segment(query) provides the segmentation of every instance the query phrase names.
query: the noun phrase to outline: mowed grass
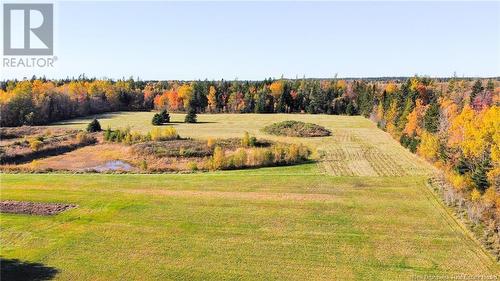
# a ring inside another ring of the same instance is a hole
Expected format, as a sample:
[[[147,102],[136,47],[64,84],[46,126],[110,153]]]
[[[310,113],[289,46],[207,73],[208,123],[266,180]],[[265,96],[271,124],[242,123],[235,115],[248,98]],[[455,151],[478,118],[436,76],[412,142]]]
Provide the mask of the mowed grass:
[[[38,262],[61,270],[57,277],[62,280],[163,280],[168,279],[185,280],[230,279],[253,280],[408,280],[421,275],[492,274],[498,271],[495,262],[474,243],[435,200],[423,184],[424,179],[417,177],[339,177],[315,174],[314,166],[305,167],[310,171],[305,173],[296,165],[283,173],[280,168],[262,169],[248,174],[231,172],[179,175],[2,175],[2,199],[76,203],[79,207],[53,217],[2,214],[1,244],[3,257]]]
[[[332,130],[332,137],[313,139],[278,138],[283,141],[305,143],[326,153],[321,162],[295,166],[191,174],[127,175],[85,174],[1,174],[1,199],[74,203],[80,207],[52,217],[1,214],[0,244],[2,258],[41,263],[60,270],[55,279],[66,280],[367,280],[411,280],[440,276],[456,277],[461,274],[488,276],[499,273],[499,266],[452,216],[425,184],[427,175],[432,169],[402,148],[369,121],[360,117],[309,115],[253,115],[200,115],[199,121],[210,122],[191,125],[176,123],[181,136],[202,138],[215,137],[239,137],[246,130],[259,137],[278,139],[259,132],[260,128],[276,121],[293,119],[320,124]],[[104,126],[123,127],[128,123],[139,130],[148,130],[150,113],[122,113],[112,115],[111,119],[100,118]],[[86,120],[81,120],[64,126],[85,126]],[[183,115],[174,115],[174,120],[180,120]],[[392,174],[386,171],[400,169]]]

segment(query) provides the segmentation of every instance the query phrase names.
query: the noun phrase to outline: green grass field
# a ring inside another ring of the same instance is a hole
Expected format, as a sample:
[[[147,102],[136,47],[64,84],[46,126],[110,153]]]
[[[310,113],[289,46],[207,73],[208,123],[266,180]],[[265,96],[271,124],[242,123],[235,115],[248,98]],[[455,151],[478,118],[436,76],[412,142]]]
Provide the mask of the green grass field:
[[[410,280],[466,274],[473,276],[488,276],[499,273],[499,266],[452,216],[425,184],[432,168],[404,149],[368,120],[358,117],[315,115],[199,115],[200,124],[174,124],[181,136],[198,138],[221,137],[240,137],[245,130],[259,137],[304,143],[319,150],[324,156],[320,162],[296,166],[191,174],[134,175],[92,174],[1,174],[1,199],[75,203],[80,206],[53,217],[1,214],[1,254],[3,258],[40,263],[59,270],[56,279],[67,280],[387,280]],[[323,125],[333,131],[332,137],[313,139],[284,138],[268,136],[260,132],[260,128],[273,122],[292,119]],[[144,131],[149,130],[152,113],[115,113],[100,119],[103,126],[123,127],[129,124],[134,129]],[[84,128],[89,119],[78,119],[58,125]],[[173,114],[173,120],[182,120],[182,115]]]

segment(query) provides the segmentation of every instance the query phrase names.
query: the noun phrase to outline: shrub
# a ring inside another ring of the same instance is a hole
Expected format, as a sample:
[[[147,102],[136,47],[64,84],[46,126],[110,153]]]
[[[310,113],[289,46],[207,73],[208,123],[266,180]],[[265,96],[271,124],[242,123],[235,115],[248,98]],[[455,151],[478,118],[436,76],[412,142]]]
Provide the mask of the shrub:
[[[146,160],[142,160],[140,164],[140,167],[142,171],[147,171],[148,167],[147,162]]]
[[[245,131],[243,136],[241,140],[241,146],[244,147],[252,147],[256,146],[257,141],[256,137],[250,137],[249,133]]]
[[[109,141],[110,141],[111,136],[112,132],[111,128],[108,126],[106,130],[105,130],[103,135],[104,139],[104,140]]]
[[[298,163],[307,159],[310,154],[310,150],[306,147],[302,145],[292,144],[278,144],[267,148],[257,147],[248,149],[240,148],[234,153],[227,155],[224,152],[221,147],[217,146],[214,151],[213,156],[209,158],[208,165],[209,169],[214,170],[232,169],[248,167],[260,167]]]
[[[85,132],[81,131],[76,136],[76,140],[77,138],[78,143],[83,144],[89,144],[94,143],[96,142],[96,138],[92,136]]]
[[[142,142],[149,141],[151,140],[151,136],[149,133],[145,135],[143,135],[137,132],[131,132],[130,128],[129,127],[123,130],[124,129],[111,130],[109,127],[105,130],[104,135],[104,140],[107,141],[120,143],[131,144]]]
[[[249,147],[250,145],[250,138],[249,133],[245,131],[243,136],[241,140],[241,146],[244,147]]]
[[[225,156],[224,152],[221,147],[217,146],[214,150],[211,163],[212,164],[211,166],[213,170],[216,170],[223,169],[225,164]]]
[[[299,160],[300,153],[299,146],[297,145],[293,144],[289,146],[289,148],[288,153],[285,160],[286,160],[287,163],[293,163]]]
[[[34,151],[36,151],[40,150],[43,145],[43,141],[42,141],[38,138],[32,138],[27,142],[29,142],[30,148]]]
[[[171,126],[167,126],[169,127],[159,128],[153,128],[150,133],[151,139],[154,141],[162,141],[169,140],[178,139],[179,137],[176,131],[176,129]]]
[[[255,147],[257,144],[257,138],[253,136],[249,138],[249,146],[251,147]]]
[[[98,132],[102,130],[101,127],[101,126],[98,120],[94,118],[88,125],[86,130],[88,131],[86,132]]]
[[[161,157],[206,157],[212,155],[212,151],[207,147],[204,142],[196,140],[186,139],[179,140],[162,141],[154,142],[146,142],[133,145],[132,150],[133,153],[139,156],[152,155],[150,156]]]
[[[38,170],[40,168],[40,164],[39,160],[33,160],[30,164],[30,168],[33,170]]]
[[[207,145],[210,149],[211,148],[215,145],[215,140],[211,138],[210,137],[207,141]]]
[[[263,131],[269,134],[282,136],[297,137],[319,137],[328,136],[332,133],[327,129],[321,126],[314,124],[310,123],[306,123],[299,121],[285,121],[272,124],[263,128]]]
[[[232,161],[235,167],[235,168],[239,168],[247,166],[247,154],[245,150],[246,149],[239,148],[236,153],[232,156],[233,160],[234,161]]]
[[[198,169],[197,163],[195,162],[189,162],[187,165],[188,169],[192,171],[197,171]]]

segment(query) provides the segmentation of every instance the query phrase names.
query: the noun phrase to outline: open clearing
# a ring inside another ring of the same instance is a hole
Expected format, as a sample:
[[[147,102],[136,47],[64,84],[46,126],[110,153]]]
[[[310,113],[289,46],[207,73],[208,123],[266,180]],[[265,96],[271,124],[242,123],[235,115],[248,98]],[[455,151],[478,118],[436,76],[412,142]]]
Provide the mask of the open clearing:
[[[173,123],[181,136],[197,138],[240,137],[245,130],[258,137],[287,142],[300,142],[315,148],[324,156],[320,162],[294,166],[207,173],[142,175],[136,174],[1,174],[1,200],[8,200],[69,203],[79,207],[51,217],[8,214],[1,214],[2,225],[0,240],[3,258],[38,263],[57,270],[56,280],[216,280],[225,279],[248,280],[414,280],[418,277],[499,274],[499,266],[449,214],[425,184],[432,168],[401,147],[385,133],[377,129],[373,123],[361,117],[314,115],[231,115],[199,115],[199,124]],[[259,129],[275,122],[291,119],[318,124],[332,130],[332,136],[311,139],[268,136]],[[98,117],[102,126],[123,127],[129,124],[133,130],[149,131],[152,112],[106,114],[107,118]],[[84,128],[88,122],[89,118],[76,120],[57,126]],[[173,121],[181,121],[184,115],[172,114]]]
[[[342,176],[415,176],[426,175],[432,170],[431,166],[402,147],[388,134],[380,130],[370,121],[360,116],[305,115],[291,114],[201,114],[197,117],[200,123],[196,124],[181,123],[184,118],[185,114],[170,114],[173,124],[180,136],[200,139],[241,137],[245,131],[258,138],[265,138],[277,141],[303,143],[326,154],[319,164],[321,172],[333,175]],[[316,138],[304,138],[273,136],[260,131],[264,127],[284,120],[294,120],[312,123],[323,126],[332,131],[332,136]],[[128,125],[134,130],[146,133],[154,127],[150,122],[155,112],[122,112],[97,115],[102,127],[123,128]],[[89,117],[59,123],[58,127],[83,129],[94,117]]]

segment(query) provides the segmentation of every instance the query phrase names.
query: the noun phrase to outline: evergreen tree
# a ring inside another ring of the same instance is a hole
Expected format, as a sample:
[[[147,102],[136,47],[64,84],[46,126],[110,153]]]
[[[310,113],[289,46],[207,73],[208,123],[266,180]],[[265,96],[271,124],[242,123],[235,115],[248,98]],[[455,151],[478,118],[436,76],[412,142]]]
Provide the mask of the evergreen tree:
[[[197,122],[197,118],[196,109],[192,107],[190,107],[187,112],[187,115],[185,117],[185,123],[195,123]]]
[[[473,85],[472,88],[471,97],[471,101],[475,100],[474,99],[477,95],[478,94],[482,92],[484,88],[483,88],[481,80],[478,79]]]
[[[161,111],[159,115],[160,115],[161,121],[163,123],[169,123],[170,121],[170,116],[167,111],[166,109],[165,109]]]
[[[455,166],[455,171],[459,173],[461,175],[463,175],[471,171],[471,169],[468,164],[468,160],[463,157],[463,154],[458,160],[456,165]]]
[[[487,158],[481,162],[472,172],[471,178],[474,183],[478,189],[482,192],[483,192],[489,187],[489,183],[487,175],[488,172],[491,168],[491,164],[489,158]]]
[[[153,116],[152,121],[152,125],[153,125],[157,126],[162,124],[162,116],[161,118],[160,114],[157,113]]]
[[[98,132],[102,130],[100,124],[98,120],[94,118],[88,125],[86,130],[88,131],[86,132]]]
[[[494,84],[493,80],[489,79],[491,80],[488,80],[486,88],[488,91],[494,91]]]
[[[354,102],[350,100],[347,105],[346,110],[346,112],[345,113],[350,116],[355,115],[357,112]]]
[[[161,113],[157,113],[153,116],[152,123],[154,125],[160,125],[171,122],[170,121],[170,117],[166,110],[165,109],[160,112]]]
[[[433,102],[427,110],[425,114],[423,119],[424,127],[427,131],[431,133],[435,133],[438,131],[439,123],[439,105],[437,102]]]
[[[413,110],[415,106],[414,102],[410,99],[409,98],[406,102],[403,112],[400,117],[397,123],[397,127],[399,131],[403,131],[408,121],[408,116]]]

